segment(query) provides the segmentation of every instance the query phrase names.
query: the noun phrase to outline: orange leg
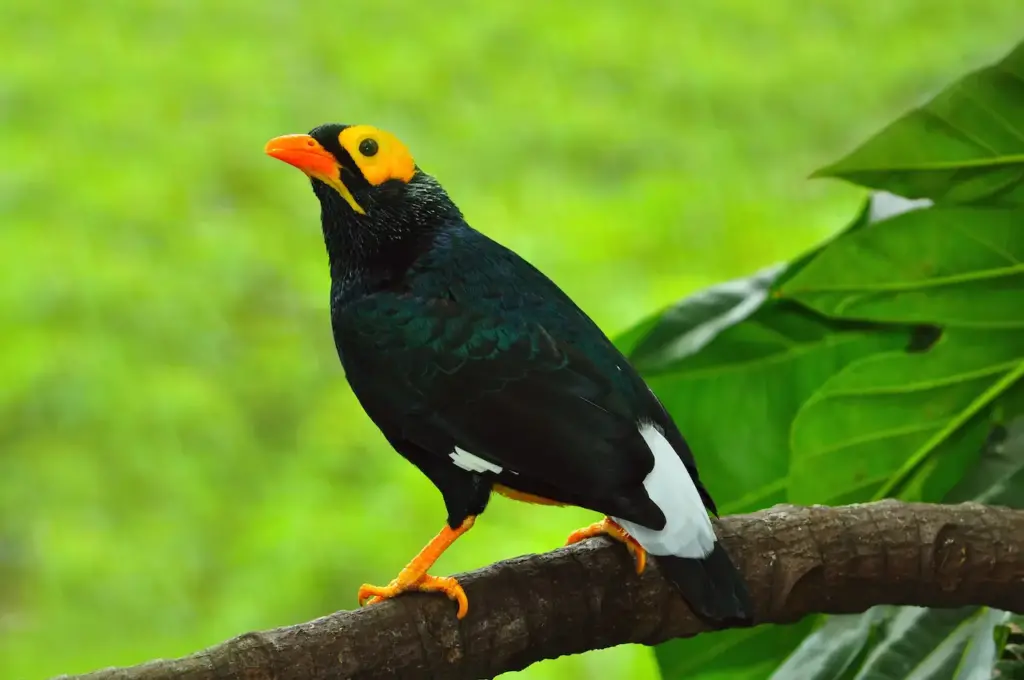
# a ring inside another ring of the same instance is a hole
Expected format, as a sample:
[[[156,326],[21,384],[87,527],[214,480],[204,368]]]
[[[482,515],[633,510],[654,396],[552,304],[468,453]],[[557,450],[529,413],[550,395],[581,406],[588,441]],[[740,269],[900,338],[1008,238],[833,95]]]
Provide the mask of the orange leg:
[[[430,576],[426,573],[443,553],[460,536],[469,530],[474,524],[475,516],[469,516],[459,528],[453,530],[447,525],[410,562],[389,585],[381,587],[367,584],[362,585],[357,593],[360,606],[389,599],[408,591],[429,592],[440,592],[458,603],[457,618],[462,619],[468,611],[468,599],[462,587],[454,578]]]
[[[576,543],[585,539],[603,535],[607,535],[625,544],[628,550],[635,560],[637,573],[641,574],[646,567],[647,553],[645,549],[617,523],[608,516],[601,521],[575,531],[568,537],[566,545]]]

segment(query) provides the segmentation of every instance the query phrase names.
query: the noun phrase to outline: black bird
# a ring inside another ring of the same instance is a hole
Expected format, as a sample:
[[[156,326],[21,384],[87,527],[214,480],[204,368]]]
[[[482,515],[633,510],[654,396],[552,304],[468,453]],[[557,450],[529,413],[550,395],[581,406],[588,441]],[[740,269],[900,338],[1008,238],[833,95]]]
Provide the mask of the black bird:
[[[606,533],[626,544],[642,572],[649,552],[697,615],[717,625],[750,625],[754,614],[746,585],[717,538],[707,512],[716,513],[714,502],[702,484],[690,448],[662,404],[604,333],[556,284],[516,254],[470,227],[440,184],[417,166],[406,146],[392,134],[368,125],[324,124],[305,135],[286,135],[267,142],[265,152],[300,169],[308,176],[321,206],[321,221],[331,275],[330,311],[335,344],[348,380],[362,406],[392,446],[426,475],[442,494],[448,514],[446,526],[387,587],[361,586],[359,604],[387,599],[407,591],[440,591],[457,602],[459,619],[469,610],[464,590],[454,578],[427,575],[428,568],[485,510],[492,491],[527,502],[580,506],[606,515],[605,520],[571,534],[569,543]]]

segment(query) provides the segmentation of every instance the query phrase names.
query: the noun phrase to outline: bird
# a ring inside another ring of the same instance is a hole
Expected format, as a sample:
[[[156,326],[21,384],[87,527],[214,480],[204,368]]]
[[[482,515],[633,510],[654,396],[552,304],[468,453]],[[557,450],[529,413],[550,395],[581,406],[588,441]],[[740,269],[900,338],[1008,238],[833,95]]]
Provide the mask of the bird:
[[[372,125],[326,123],[305,134],[278,135],[265,144],[265,153],[304,172],[317,199],[330,276],[330,323],[343,373],[362,408],[394,449],[423,473],[441,494],[448,517],[439,532],[386,587],[363,584],[356,595],[361,607],[412,592],[442,593],[457,604],[457,619],[467,616],[469,601],[458,579],[428,574],[438,557],[473,526],[494,493],[533,504],[582,507],[605,517],[569,535],[567,545],[604,534],[626,545],[640,574],[651,556],[697,617],[715,626],[752,625],[754,613],[748,586],[716,535],[711,516],[717,516],[716,505],[700,479],[692,451],[662,402],[605,333],[555,282],[515,252],[472,227],[438,180],[420,168],[408,148],[396,135]]]

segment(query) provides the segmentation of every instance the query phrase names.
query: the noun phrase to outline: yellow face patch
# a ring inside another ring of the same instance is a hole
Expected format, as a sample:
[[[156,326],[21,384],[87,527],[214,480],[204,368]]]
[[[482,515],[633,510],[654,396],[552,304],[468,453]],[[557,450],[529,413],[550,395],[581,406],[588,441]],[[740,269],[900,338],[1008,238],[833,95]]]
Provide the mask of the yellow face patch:
[[[356,125],[344,129],[339,136],[339,143],[350,155],[360,170],[367,182],[375,187],[393,179],[408,183],[415,173],[415,163],[407,147],[392,134],[369,125]]]

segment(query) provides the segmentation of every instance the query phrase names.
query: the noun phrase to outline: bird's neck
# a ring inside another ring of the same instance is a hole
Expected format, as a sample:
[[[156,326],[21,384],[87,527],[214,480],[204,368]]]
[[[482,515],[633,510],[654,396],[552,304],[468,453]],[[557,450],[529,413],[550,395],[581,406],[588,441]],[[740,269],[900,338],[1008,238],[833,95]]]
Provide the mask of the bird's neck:
[[[412,187],[406,201],[384,204],[380,202],[366,205],[366,215],[358,215],[352,211],[341,196],[333,192],[321,194],[321,221],[335,298],[356,298],[387,287],[400,280],[416,259],[429,249],[437,233],[453,221],[461,221],[461,213],[439,186],[431,180],[430,191],[417,192],[418,187]]]

